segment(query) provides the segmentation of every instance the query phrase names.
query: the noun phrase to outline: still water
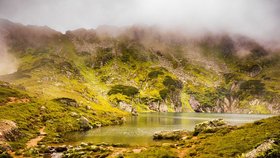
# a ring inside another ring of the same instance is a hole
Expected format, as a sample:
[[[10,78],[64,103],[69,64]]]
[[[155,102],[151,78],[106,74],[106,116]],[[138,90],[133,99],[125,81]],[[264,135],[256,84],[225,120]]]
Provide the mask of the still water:
[[[122,143],[134,145],[145,145],[157,143],[153,141],[152,136],[157,131],[182,129],[193,130],[195,126],[195,124],[214,119],[221,118],[227,122],[234,125],[239,125],[261,119],[273,116],[271,115],[265,115],[243,114],[229,114],[189,113],[140,113],[138,117],[132,116],[127,119],[126,123],[119,126],[115,126],[103,127],[95,129],[85,132],[80,132],[70,133],[65,137],[68,141],[68,143],[77,144],[82,142],[103,143],[101,142],[110,143]]]

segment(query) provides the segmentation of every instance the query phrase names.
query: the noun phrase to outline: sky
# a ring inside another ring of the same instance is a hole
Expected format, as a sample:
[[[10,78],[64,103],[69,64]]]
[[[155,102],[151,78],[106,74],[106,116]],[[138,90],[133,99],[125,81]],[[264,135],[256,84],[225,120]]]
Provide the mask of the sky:
[[[280,41],[280,0],[0,0],[0,18],[2,18],[25,24],[40,25],[45,25],[62,32],[79,28],[95,28],[101,25],[108,25],[123,26],[138,25],[159,26],[164,28],[185,30],[186,32],[199,33],[208,31],[213,32],[229,32],[235,34],[242,34],[254,38],[264,40],[276,40]]]

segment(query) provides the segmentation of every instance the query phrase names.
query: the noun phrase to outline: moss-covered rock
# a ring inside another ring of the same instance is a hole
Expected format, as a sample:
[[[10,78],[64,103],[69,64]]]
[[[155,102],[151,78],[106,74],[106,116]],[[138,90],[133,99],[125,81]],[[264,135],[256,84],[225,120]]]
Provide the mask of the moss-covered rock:
[[[218,130],[219,129],[223,128],[228,127],[228,126],[224,120],[222,119],[215,119],[215,120],[203,122],[195,125],[194,135],[198,135],[200,133],[212,133]]]
[[[163,131],[157,132],[153,135],[153,139],[156,140],[177,140],[182,139],[182,138],[187,136],[191,136],[191,132],[186,130],[175,130],[173,131]]]
[[[268,157],[272,157],[272,155],[272,153],[270,153],[272,149],[275,148],[277,148],[279,144],[274,140],[272,139],[270,139],[265,141],[259,145],[254,149],[250,151],[245,154],[244,155],[245,158],[257,158]],[[280,156],[280,154],[278,151],[278,155],[273,155],[274,156]],[[275,152],[274,154],[276,154]],[[269,154],[270,154],[271,154],[270,156]]]
[[[79,105],[75,99],[68,98],[62,97],[64,98],[59,98],[53,99],[56,101],[63,104],[68,106],[79,107]]]

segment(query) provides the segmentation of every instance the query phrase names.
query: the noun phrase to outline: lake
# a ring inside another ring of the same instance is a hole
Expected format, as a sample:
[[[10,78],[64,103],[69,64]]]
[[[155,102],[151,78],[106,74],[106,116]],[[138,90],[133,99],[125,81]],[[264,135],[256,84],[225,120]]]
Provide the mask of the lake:
[[[209,113],[157,113],[140,113],[139,116],[132,116],[128,118],[125,124],[117,126],[113,126],[103,127],[95,129],[90,130],[86,132],[76,132],[70,133],[65,136],[69,144],[77,144],[82,142],[103,143],[123,143],[133,145],[146,145],[158,143],[152,140],[153,134],[158,131],[169,130],[175,130],[182,129],[193,130],[196,124],[202,122],[219,118],[223,119],[227,122],[233,125],[241,125],[241,124],[253,122],[260,119],[267,118],[274,115],[245,114],[231,114]]]

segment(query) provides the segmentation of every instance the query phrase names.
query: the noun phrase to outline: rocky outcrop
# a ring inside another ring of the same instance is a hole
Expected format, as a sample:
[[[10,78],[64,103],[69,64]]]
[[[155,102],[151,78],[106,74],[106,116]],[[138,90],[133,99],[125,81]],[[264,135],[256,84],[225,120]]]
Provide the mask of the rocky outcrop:
[[[194,111],[197,112],[204,112],[204,111],[201,106],[199,102],[197,101],[193,95],[191,95],[189,101],[189,103]]]
[[[137,116],[138,114],[135,108],[131,105],[124,102],[119,102],[119,107],[120,109],[131,113],[132,115]]]
[[[216,108],[213,109],[213,112],[234,112],[238,110],[239,100],[239,99],[232,96],[227,96],[229,97],[226,97],[222,99],[218,99],[216,103]]]
[[[264,141],[263,143],[259,145],[254,149],[248,152],[243,156],[246,158],[256,158],[261,156],[262,155],[265,157],[267,157],[263,155],[265,155],[269,150],[273,149],[273,146],[276,145],[276,141],[271,139]]]
[[[212,133],[217,131],[218,130],[222,128],[229,127],[229,125],[222,119],[215,119],[215,120],[203,122],[195,125],[194,135],[198,135],[200,133]]]
[[[204,112],[209,113],[215,110],[212,109],[214,108],[218,108],[216,107],[212,107],[204,105],[201,105],[197,99],[196,101],[196,98],[192,95],[191,94],[189,101],[189,103],[194,111],[198,113],[202,113]]]
[[[156,140],[178,140],[191,135],[189,131],[185,130],[176,130],[172,131],[163,131],[157,132],[153,135],[153,139]]]
[[[88,119],[86,117],[82,116],[81,116],[79,120],[80,126],[81,129],[84,130],[88,130],[93,128],[90,123]]]
[[[263,68],[259,65],[254,65],[248,69],[248,75],[251,77],[255,77],[259,74],[261,73],[262,69]]]
[[[0,123],[0,141],[16,141],[19,137],[23,136],[22,135],[19,131],[17,126],[16,123],[10,120],[1,120]]]
[[[182,112],[182,108],[181,95],[181,91],[175,91],[177,92],[173,92],[170,96],[171,100],[171,105],[173,108],[175,112]]]
[[[157,112],[167,112],[168,111],[168,107],[167,106],[164,102],[158,102],[160,101],[156,102],[153,102],[148,105],[149,109]]]
[[[12,158],[12,157],[8,152],[10,149],[11,151],[11,146],[6,142],[1,142],[0,140],[0,157],[3,158]]]
[[[280,103],[275,100],[276,101],[269,102],[259,99],[255,98],[251,100],[247,103],[252,107],[259,107],[257,106],[261,107],[261,106],[268,110],[271,114],[279,114],[280,112]]]
[[[56,98],[58,99],[54,99],[54,100],[59,102],[68,106],[79,107],[79,105],[76,100],[69,98]]]
[[[227,92],[227,95],[220,98],[217,98],[213,105],[203,105],[196,99],[194,95],[192,95],[190,96],[189,103],[194,111],[197,112],[205,112],[209,113],[213,112],[218,113],[247,113],[250,111],[245,111],[239,107],[240,101],[236,93],[239,89],[240,84],[238,82],[234,82],[226,92]]]
[[[74,146],[70,145],[61,145],[51,146],[41,145],[34,147],[27,149],[29,150],[24,150],[20,156],[21,157],[50,157],[54,158],[69,157],[96,157],[103,158],[107,157],[114,152],[114,147],[115,148],[117,148],[115,150],[120,150],[120,148],[124,148],[129,146],[126,144],[112,144],[102,143],[98,144],[86,143],[83,142]],[[0,150],[1,152],[1,147]]]
[[[154,133],[153,138],[155,140],[174,140],[187,139],[197,135],[200,133],[213,133],[223,128],[228,128],[235,127],[229,125],[222,119],[215,119],[215,120],[203,122],[198,124],[196,124],[194,131],[195,132],[192,132],[185,130],[164,131],[162,131]]]

